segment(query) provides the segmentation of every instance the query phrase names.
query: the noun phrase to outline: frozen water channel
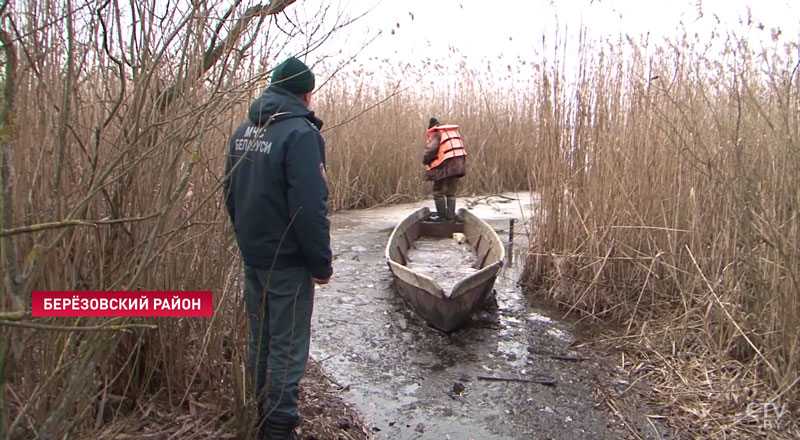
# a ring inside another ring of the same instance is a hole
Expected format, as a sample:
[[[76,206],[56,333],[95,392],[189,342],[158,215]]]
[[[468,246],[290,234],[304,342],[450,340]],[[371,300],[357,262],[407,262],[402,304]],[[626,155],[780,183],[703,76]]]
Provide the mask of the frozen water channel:
[[[336,213],[332,218],[332,244],[334,252],[334,275],[329,285],[318,287],[313,320],[312,354],[331,378],[349,389],[342,396],[358,410],[377,439],[615,439],[630,437],[630,433],[601,402],[596,392],[599,382],[613,382],[610,372],[589,353],[581,363],[552,358],[574,355],[571,345],[575,338],[573,328],[553,314],[530,306],[516,284],[527,245],[526,224],[537,198],[529,193],[507,193],[503,197],[483,198],[471,210],[493,226],[503,241],[509,241],[509,219],[516,218],[513,264],[504,266],[495,284],[497,305],[477,312],[466,326],[448,335],[429,326],[395,293],[383,250],[393,227],[410,212],[423,206],[433,207],[429,201],[383,208]],[[555,387],[532,382],[482,380],[486,377],[509,379],[554,379]],[[660,438],[652,428],[649,434],[640,428],[641,437]],[[459,198],[459,207],[465,206],[465,199]]]

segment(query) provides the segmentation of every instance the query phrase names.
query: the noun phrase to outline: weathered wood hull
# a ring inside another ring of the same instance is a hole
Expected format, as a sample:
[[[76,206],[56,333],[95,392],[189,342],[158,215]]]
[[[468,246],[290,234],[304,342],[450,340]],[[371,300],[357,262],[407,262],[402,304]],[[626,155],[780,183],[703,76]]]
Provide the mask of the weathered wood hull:
[[[467,321],[493,287],[498,273],[503,264],[505,256],[505,247],[493,229],[487,223],[470,212],[461,208],[458,216],[464,221],[455,223],[431,222],[426,221],[430,213],[429,208],[423,208],[414,212],[397,225],[389,239],[386,249],[386,258],[398,292],[414,310],[433,326],[447,332],[452,331]],[[408,252],[416,239],[422,236],[434,236],[449,237],[456,232],[461,232],[476,253],[475,267],[479,270],[459,280],[450,292],[445,292],[435,280],[408,267]]]

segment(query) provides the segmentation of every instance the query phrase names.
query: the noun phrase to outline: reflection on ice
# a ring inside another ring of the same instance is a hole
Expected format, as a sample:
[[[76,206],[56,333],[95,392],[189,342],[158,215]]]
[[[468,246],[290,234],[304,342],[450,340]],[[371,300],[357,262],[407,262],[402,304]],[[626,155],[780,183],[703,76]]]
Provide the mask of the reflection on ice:
[[[318,288],[313,320],[312,356],[321,361],[328,374],[342,385],[351,385],[345,396],[363,415],[378,439],[452,439],[587,438],[586,433],[606,429],[602,417],[580,417],[597,410],[586,396],[592,393],[591,385],[578,385],[587,381],[576,380],[554,389],[529,383],[481,381],[480,376],[511,378],[546,373],[553,367],[549,357],[538,353],[559,353],[566,350],[570,339],[568,325],[554,320],[529,307],[517,285],[521,264],[505,267],[495,283],[496,304],[478,312],[467,325],[449,335],[430,327],[406,305],[394,290],[383,250],[394,225],[414,210],[433,204],[426,202],[366,210],[337,213],[331,218],[334,253],[334,274],[329,285]],[[509,218],[515,217],[515,250],[527,248],[524,219],[530,218],[536,197],[526,194],[514,194],[472,207],[474,213],[488,221],[497,230],[505,230],[504,241],[508,236]],[[573,421],[566,428],[559,423],[558,431],[546,432],[543,427],[553,425],[549,414],[536,409],[544,406],[542,401]],[[418,264],[447,266],[447,258],[461,258],[457,255],[443,255],[443,261],[414,261]]]
[[[527,314],[530,321],[541,322],[539,323],[549,324],[553,322],[552,319],[546,316],[539,314],[535,312],[531,312]]]

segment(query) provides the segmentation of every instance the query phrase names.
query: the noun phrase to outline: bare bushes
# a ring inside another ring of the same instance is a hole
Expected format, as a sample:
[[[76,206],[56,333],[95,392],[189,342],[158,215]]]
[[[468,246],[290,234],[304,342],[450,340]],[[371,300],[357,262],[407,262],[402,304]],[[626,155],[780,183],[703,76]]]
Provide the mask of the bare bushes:
[[[755,53],[744,43],[730,38],[719,57],[696,56],[687,43],[644,55],[645,47],[630,43],[626,56],[612,50],[599,56],[600,64],[585,65],[573,95],[558,89],[551,91],[572,110],[555,118],[565,121],[563,143],[544,142],[547,153],[540,171],[543,204],[526,270],[526,285],[579,314],[614,320],[640,342],[640,350],[626,367],[655,381],[654,397],[667,404],[692,433],[717,436],[732,432],[757,433],[763,421],[748,414],[748,404],[777,403],[798,412],[800,367],[800,336],[796,329],[800,318],[798,188],[800,98],[797,50]],[[542,108],[542,115],[553,114],[553,108]],[[793,418],[784,417],[784,429]]]
[[[326,122],[332,208],[343,209],[424,198],[431,189],[421,178],[425,123],[430,116],[462,125],[469,155],[469,170],[462,191],[474,194],[532,188],[543,195],[526,270],[526,284],[580,314],[615,320],[641,343],[626,367],[655,381],[654,397],[668,404],[693,432],[718,436],[732,428],[757,430],[758,421],[747,414],[748,403],[790,403],[797,414],[799,226],[798,217],[800,174],[797,48],[758,54],[731,39],[720,57],[696,57],[687,42],[657,51],[639,44],[582,53],[575,87],[562,66],[541,63],[527,90],[494,87],[471,72],[460,79],[458,87],[406,89],[407,72],[398,72],[398,87],[355,81],[331,81],[315,96],[314,109]],[[183,411],[221,415],[217,408],[244,408],[242,364],[245,329],[235,297],[238,267],[218,189],[223,156],[229,135],[266,79],[264,68],[282,48],[266,43],[270,7],[226,9],[203,1],[165,11],[149,10],[137,2],[124,11],[115,2],[71,2],[62,9],[19,9],[2,23],[6,68],[3,85],[15,84],[3,105],[15,105],[3,127],[3,321],[23,316],[30,290],[204,290],[214,285],[216,317],[208,320],[144,320],[159,330],[122,327],[133,321],[53,320],[46,323],[68,326],[118,325],[118,331],[40,331],[3,327],[3,428],[12,438],[46,437],[100,429],[110,433],[124,416]],[[203,432],[232,431],[247,424],[225,412]],[[309,33],[309,50],[325,39]]]
[[[3,22],[6,67],[14,71],[13,100],[4,98],[4,107],[13,101],[13,124],[4,123],[3,210],[14,215],[3,219],[3,320],[24,317],[33,290],[215,290],[214,319],[66,319],[36,320],[37,330],[23,322],[14,327],[2,326],[3,438],[53,438],[93,431],[133,414],[145,416],[157,409],[196,411],[216,407],[215,414],[244,406],[242,362],[246,334],[237,296],[238,264],[220,197],[222,158],[230,134],[245,112],[243,108],[257,92],[268,72],[247,54],[254,45],[269,53],[263,39],[272,17],[293,1],[272,2],[267,6],[229,6],[212,2],[181,3],[165,8],[156,3],[132,2],[128,6],[109,1],[10,5]],[[229,411],[226,418],[214,418],[205,432],[213,432],[233,420]],[[311,47],[325,36],[305,34]],[[286,40],[298,29],[284,26]],[[133,328],[130,324],[141,322],[151,325]],[[119,431],[137,428],[120,425]],[[15,64],[8,62],[13,49]]]

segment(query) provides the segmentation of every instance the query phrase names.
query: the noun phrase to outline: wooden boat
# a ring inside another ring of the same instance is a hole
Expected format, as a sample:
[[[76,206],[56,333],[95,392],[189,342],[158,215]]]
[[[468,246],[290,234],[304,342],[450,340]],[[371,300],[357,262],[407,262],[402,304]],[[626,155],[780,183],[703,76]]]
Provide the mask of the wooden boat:
[[[450,332],[466,322],[492,289],[498,273],[504,262],[506,248],[492,227],[474,214],[464,209],[459,209],[458,218],[462,221],[454,222],[437,222],[429,221],[430,209],[426,207],[414,212],[397,225],[390,236],[385,252],[388,264],[393,276],[398,292],[414,310],[433,326],[443,331]],[[452,237],[454,233],[462,233],[475,253],[475,261],[472,268],[478,270],[459,279],[450,291],[445,291],[436,280],[409,267],[409,252],[418,238],[426,236],[439,237]]]

